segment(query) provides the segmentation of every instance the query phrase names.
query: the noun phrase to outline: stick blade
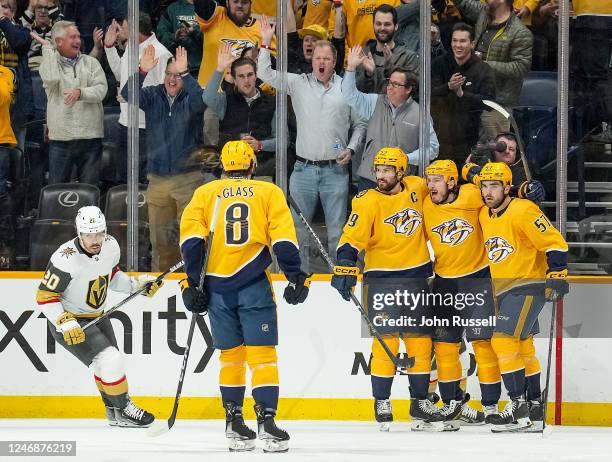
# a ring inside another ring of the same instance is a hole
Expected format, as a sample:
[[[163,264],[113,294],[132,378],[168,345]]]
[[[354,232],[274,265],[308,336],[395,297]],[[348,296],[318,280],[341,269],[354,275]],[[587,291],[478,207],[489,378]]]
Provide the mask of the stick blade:
[[[404,369],[408,369],[414,366],[415,362],[415,358],[413,357],[401,357],[403,358],[398,358],[397,364],[399,368]]]
[[[146,433],[148,437],[158,437],[166,433],[170,430],[171,427],[167,421],[162,421],[164,422],[157,422],[146,430]]]
[[[502,106],[495,102],[490,100],[482,100],[482,103],[500,113],[504,118],[509,119],[510,115]]]

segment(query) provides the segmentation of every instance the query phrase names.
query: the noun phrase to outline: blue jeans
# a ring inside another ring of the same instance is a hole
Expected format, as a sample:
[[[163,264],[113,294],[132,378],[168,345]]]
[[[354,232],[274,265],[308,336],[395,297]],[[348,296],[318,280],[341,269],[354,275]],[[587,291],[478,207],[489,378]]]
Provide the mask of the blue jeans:
[[[98,138],[96,139],[81,139],[66,141],[58,141],[52,140],[49,144],[49,184],[62,183],[70,182],[73,166],[76,165],[77,169],[77,178],[79,182],[97,186],[99,181],[99,176],[100,162],[102,151],[102,140]]]
[[[311,223],[314,216],[317,204],[320,198],[323,208],[327,232],[328,250],[331,258],[335,260],[336,250],[347,215],[348,189],[348,170],[346,166],[333,165],[332,167],[307,165],[297,160],[290,178],[290,194],[302,211],[305,218]],[[317,255],[314,251],[315,246],[312,239],[296,214],[292,211],[297,232],[303,268],[310,268],[310,255]]]

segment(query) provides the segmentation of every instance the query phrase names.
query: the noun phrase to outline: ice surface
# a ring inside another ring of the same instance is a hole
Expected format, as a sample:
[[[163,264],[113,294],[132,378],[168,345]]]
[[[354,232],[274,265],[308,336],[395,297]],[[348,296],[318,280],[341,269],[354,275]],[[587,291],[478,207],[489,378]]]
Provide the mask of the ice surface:
[[[40,419],[0,419],[0,440],[77,440],[77,457],[52,457],[53,461],[71,461],[80,460],[94,462],[144,461],[148,462],[227,461],[339,461],[362,462],[385,461],[420,462],[439,461],[500,462],[539,461],[570,462],[583,461],[587,462],[612,461],[612,428],[594,427],[554,427],[551,436],[545,439],[539,434],[491,434],[487,427],[464,427],[457,433],[411,433],[407,422],[393,423],[389,433],[380,433],[375,422],[324,421],[279,421],[279,427],[286,429],[291,435],[290,450],[287,454],[263,454],[260,441],[256,451],[244,454],[227,452],[224,434],[224,422],[219,420],[179,420],[171,431],[157,438],[149,438],[143,429],[125,429],[108,427],[104,420]],[[42,457],[20,457],[14,460],[42,461]],[[249,421],[250,427],[255,428],[255,422]]]

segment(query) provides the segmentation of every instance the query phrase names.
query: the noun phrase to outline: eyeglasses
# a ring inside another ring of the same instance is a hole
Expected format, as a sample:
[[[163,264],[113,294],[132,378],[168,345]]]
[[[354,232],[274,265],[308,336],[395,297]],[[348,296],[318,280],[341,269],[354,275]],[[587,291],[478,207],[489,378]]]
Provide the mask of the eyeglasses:
[[[165,75],[166,77],[175,78],[179,80],[181,80],[182,79],[181,74],[177,73],[173,73],[166,71],[165,70]]]
[[[390,86],[396,89],[403,87],[404,87],[408,88],[409,86],[408,85],[399,83],[400,82],[390,81],[389,79],[385,79],[385,84],[386,86]]]

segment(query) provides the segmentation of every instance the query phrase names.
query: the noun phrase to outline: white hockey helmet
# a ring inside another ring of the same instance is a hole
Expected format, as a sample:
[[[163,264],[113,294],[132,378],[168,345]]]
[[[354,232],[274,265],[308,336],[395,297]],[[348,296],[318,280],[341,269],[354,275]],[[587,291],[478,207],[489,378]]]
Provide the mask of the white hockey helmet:
[[[75,222],[78,234],[85,233],[95,233],[106,232],[106,220],[101,210],[95,206],[85,206],[78,210]]]

